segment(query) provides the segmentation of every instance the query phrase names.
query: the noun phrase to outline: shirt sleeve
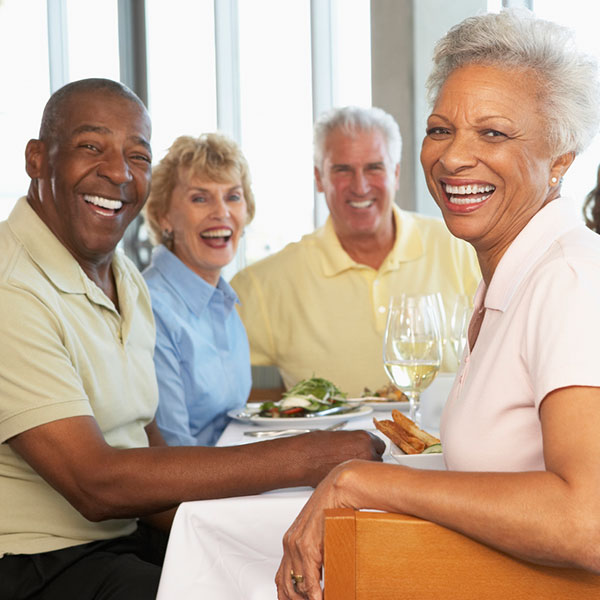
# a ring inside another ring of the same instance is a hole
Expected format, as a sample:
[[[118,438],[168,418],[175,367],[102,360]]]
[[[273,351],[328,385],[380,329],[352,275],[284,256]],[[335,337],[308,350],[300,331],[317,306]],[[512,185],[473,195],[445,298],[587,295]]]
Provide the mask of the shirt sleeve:
[[[159,402],[156,417],[157,424],[167,444],[174,446],[197,446],[197,441],[191,432],[189,411],[187,406],[185,388],[181,368],[181,362],[179,349],[176,338],[178,332],[170,327],[158,304],[154,309],[156,328],[156,342],[154,360],[159,392]]]
[[[232,279],[231,284],[239,298],[238,312],[246,330],[250,347],[250,361],[253,366],[268,366],[277,365],[277,360],[274,339],[267,304],[265,300],[265,293],[257,276],[249,267],[240,272]]]
[[[44,301],[27,291],[16,288],[1,288],[0,293],[0,340],[0,443],[31,428],[59,419],[77,416],[94,416],[86,392],[73,360],[73,353],[69,351],[60,319]]]
[[[597,366],[598,344],[600,337],[600,267],[587,261],[570,262],[556,261],[537,274],[531,297],[528,322],[523,354],[531,377],[535,401],[538,407],[546,396],[554,390],[570,386],[583,386],[600,387],[600,371]]]

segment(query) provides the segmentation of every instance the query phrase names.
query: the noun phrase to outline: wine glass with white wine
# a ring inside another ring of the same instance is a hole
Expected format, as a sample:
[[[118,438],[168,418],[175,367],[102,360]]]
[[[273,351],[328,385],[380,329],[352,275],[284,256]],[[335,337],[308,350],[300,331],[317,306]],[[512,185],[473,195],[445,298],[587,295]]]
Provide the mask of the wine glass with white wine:
[[[435,378],[440,367],[442,352],[442,338],[434,305],[431,297],[426,295],[403,295],[390,298],[388,314],[383,346],[383,359],[385,371],[394,385],[408,396],[410,404],[410,418],[420,427],[420,413],[419,409],[420,393],[430,385]]]
[[[450,321],[449,330],[449,334],[450,342],[457,360],[460,364],[467,341],[468,331],[468,327],[472,311],[470,299],[467,295],[459,294],[456,298],[454,304]]]

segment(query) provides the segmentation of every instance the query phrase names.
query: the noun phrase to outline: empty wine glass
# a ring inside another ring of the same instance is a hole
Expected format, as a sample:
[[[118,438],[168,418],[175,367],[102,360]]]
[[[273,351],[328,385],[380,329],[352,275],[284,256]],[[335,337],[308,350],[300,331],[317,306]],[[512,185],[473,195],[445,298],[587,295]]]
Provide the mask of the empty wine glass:
[[[385,371],[394,385],[409,397],[410,418],[420,426],[420,413],[419,408],[420,392],[428,387],[434,379],[440,367],[442,352],[441,336],[438,319],[431,297],[426,295],[403,295],[391,298],[389,307],[383,346],[383,359]]]
[[[468,327],[471,315],[472,309],[470,300],[468,296],[463,294],[458,294],[455,300],[450,320],[449,329],[449,337],[451,346],[458,361],[460,362],[462,358],[467,341],[468,333]]]

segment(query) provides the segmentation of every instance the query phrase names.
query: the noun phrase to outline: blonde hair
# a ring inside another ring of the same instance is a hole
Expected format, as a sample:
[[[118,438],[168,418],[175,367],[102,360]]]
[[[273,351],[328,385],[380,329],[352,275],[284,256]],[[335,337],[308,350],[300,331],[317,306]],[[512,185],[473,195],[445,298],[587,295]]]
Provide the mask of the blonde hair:
[[[197,176],[216,182],[240,181],[247,207],[247,223],[250,223],[255,213],[255,202],[251,187],[251,182],[248,164],[239,147],[234,141],[220,133],[207,133],[196,138],[191,136],[180,136],[174,141],[164,158],[153,168],[151,191],[143,211],[144,218],[153,244],[164,244],[170,248],[172,241],[164,238],[161,231],[160,220],[169,210],[171,197],[176,184],[184,174]]]

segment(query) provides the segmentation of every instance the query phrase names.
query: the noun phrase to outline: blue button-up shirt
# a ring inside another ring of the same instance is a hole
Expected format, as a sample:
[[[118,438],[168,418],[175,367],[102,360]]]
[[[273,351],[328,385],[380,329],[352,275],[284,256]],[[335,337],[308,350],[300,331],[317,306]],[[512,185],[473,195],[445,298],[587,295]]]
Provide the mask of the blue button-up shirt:
[[[229,421],[227,411],[244,405],[249,395],[251,380],[248,339],[243,325],[235,309],[237,297],[230,285],[221,277],[215,288],[190,269],[163,245],[154,250],[151,264],[143,273],[150,291],[157,332],[154,359],[159,390],[159,403],[156,419],[162,434],[169,445],[214,445]]]

